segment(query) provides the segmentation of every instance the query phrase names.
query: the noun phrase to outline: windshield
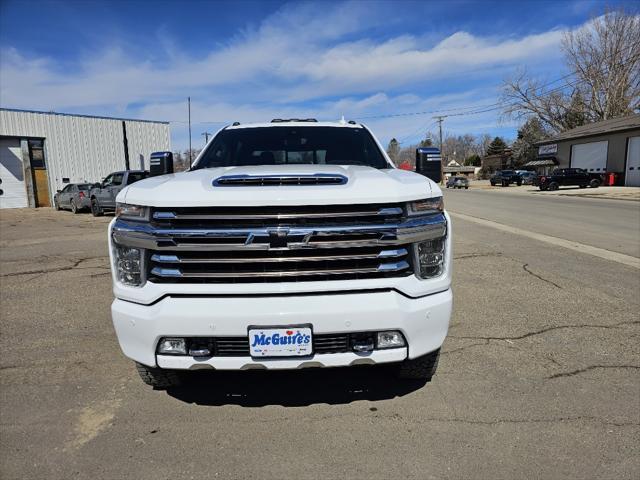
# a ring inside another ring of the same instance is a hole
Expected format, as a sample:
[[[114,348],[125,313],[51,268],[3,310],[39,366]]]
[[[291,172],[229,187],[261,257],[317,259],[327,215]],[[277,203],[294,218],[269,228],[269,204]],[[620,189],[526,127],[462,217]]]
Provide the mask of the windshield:
[[[319,127],[304,127],[280,126],[278,127],[256,127],[224,130],[219,133],[208,147],[193,169],[233,166],[245,166],[295,164],[361,165],[380,169],[391,168],[380,151],[369,132],[363,128]]]
[[[508,170],[504,170],[503,172],[502,170],[502,175],[513,175],[513,171]]]

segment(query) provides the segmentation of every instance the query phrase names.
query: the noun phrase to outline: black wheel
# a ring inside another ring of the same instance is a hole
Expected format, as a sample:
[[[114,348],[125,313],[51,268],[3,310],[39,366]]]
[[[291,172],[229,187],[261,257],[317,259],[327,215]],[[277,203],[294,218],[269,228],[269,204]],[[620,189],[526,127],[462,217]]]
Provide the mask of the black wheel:
[[[402,379],[425,380],[430,381],[436,371],[439,359],[440,349],[423,356],[413,359],[404,361],[397,366],[397,376]]]
[[[495,186],[495,182],[494,181],[490,181],[491,186]]]
[[[446,185],[447,190],[449,187],[449,185]]]
[[[593,188],[598,188],[600,185],[600,181],[596,179],[592,179],[589,184],[590,187]]]
[[[136,368],[141,378],[146,384],[158,389],[166,389],[179,386],[181,383],[181,379],[179,374],[177,371],[173,370],[150,367],[136,362]]]
[[[553,182],[548,185],[548,189],[551,191],[554,191],[559,189],[559,184],[557,182]]]
[[[103,212],[96,198],[92,198],[91,201],[91,212],[94,217],[98,217],[103,215]]]
[[[522,184],[522,180],[517,180],[517,186],[521,186]]]
[[[71,210],[73,214],[78,214],[79,212],[79,211],[76,204],[74,200],[72,200],[71,203]]]
[[[56,211],[60,211],[60,207],[58,202],[55,198],[54,201],[54,208]]]
[[[470,187],[466,186],[463,188],[467,189]]]

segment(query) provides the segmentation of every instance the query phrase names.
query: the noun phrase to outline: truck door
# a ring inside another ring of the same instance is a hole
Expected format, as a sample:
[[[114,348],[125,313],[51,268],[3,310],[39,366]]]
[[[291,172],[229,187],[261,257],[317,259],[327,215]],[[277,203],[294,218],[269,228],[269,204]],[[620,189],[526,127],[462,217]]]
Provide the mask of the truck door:
[[[119,192],[123,187],[124,173],[122,172],[112,174],[111,179],[110,185],[106,187],[105,197],[105,201],[102,205],[108,208],[115,208],[115,201],[116,197]]]

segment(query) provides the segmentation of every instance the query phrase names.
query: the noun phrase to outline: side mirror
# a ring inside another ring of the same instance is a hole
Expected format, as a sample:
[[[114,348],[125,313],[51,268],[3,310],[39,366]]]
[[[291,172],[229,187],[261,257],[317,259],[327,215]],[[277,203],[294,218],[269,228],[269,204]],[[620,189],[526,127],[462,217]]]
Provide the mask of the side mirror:
[[[61,190],[59,189],[58,188],[57,193],[61,193]]]
[[[155,152],[150,155],[150,166],[149,177],[168,174],[172,174],[174,172],[173,157],[172,152],[164,151],[166,152]]]

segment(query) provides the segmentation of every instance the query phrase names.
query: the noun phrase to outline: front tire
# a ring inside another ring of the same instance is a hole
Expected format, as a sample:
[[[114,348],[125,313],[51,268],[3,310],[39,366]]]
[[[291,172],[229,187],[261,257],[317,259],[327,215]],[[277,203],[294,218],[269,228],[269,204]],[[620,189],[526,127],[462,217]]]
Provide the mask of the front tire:
[[[590,181],[589,186],[592,188],[598,188],[600,185],[600,181],[596,179],[594,179]]]
[[[398,365],[396,374],[400,379],[413,380],[421,380],[430,381],[435,374],[438,364],[440,353],[440,348],[438,350],[414,359],[404,361]]]
[[[548,188],[550,191],[554,191],[559,189],[559,184],[557,182],[553,182],[549,184]]]
[[[99,217],[103,215],[103,212],[99,205],[99,204],[96,198],[92,198],[91,201],[91,212],[94,217]]]
[[[136,362],[136,368],[143,382],[157,389],[166,389],[176,387],[181,385],[181,379],[179,373],[174,370],[157,368],[155,367],[150,367]]]
[[[79,212],[79,211],[75,202],[75,201],[72,200],[71,203],[71,210],[73,214],[78,214]]]
[[[60,211],[60,207],[58,201],[54,199],[54,208],[56,211]]]

